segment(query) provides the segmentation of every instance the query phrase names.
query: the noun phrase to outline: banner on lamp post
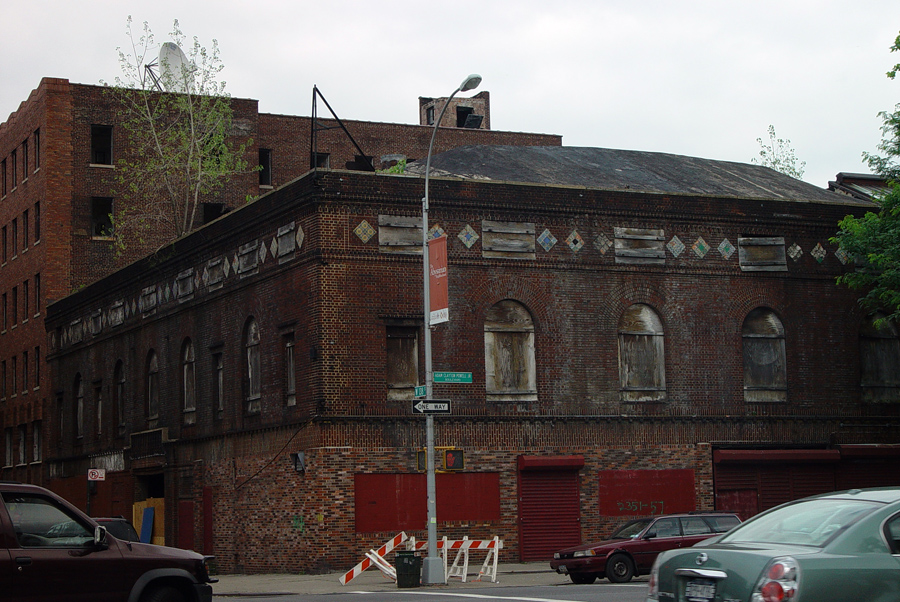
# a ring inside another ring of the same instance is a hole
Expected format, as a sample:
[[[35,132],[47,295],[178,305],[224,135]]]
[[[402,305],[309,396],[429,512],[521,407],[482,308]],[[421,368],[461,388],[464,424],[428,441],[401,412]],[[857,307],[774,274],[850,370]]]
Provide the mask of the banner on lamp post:
[[[447,259],[447,236],[442,236],[428,241],[429,263],[430,314],[429,323],[436,324],[449,321],[449,305]]]

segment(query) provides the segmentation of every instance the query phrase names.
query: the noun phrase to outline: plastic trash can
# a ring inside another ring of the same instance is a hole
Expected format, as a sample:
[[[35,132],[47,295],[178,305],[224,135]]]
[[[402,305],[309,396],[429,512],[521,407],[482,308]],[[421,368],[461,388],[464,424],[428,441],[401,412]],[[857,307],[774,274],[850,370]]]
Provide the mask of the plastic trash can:
[[[396,553],[396,566],[397,582],[398,588],[414,588],[420,586],[422,559],[412,551],[400,551]]]

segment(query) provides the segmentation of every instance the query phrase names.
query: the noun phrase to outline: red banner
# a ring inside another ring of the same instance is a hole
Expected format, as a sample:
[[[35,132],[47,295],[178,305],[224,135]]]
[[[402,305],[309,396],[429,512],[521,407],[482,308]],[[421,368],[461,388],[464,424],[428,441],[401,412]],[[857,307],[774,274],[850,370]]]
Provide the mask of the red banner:
[[[449,311],[448,306],[449,296],[448,292],[447,241],[446,235],[428,241],[429,263],[430,316],[429,323],[436,324],[449,321]]]

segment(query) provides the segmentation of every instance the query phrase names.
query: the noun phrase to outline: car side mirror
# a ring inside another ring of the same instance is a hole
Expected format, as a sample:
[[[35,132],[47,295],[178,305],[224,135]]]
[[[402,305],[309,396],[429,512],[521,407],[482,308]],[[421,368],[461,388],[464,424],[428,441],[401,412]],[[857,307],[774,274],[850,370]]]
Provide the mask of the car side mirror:
[[[657,532],[653,531],[646,533],[646,535],[642,539],[647,540],[652,539],[657,537]]]
[[[107,545],[107,530],[105,526],[97,525],[94,530],[94,543],[95,547],[103,547]]]

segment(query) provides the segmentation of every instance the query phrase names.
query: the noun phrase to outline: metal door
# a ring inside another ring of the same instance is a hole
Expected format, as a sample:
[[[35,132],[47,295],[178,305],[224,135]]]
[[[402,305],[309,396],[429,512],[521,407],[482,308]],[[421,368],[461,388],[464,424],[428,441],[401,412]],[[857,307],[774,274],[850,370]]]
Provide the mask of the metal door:
[[[548,471],[520,471],[519,480],[520,556],[522,561],[538,561],[551,559],[554,552],[569,547],[580,545],[581,541],[579,473],[574,470]]]

